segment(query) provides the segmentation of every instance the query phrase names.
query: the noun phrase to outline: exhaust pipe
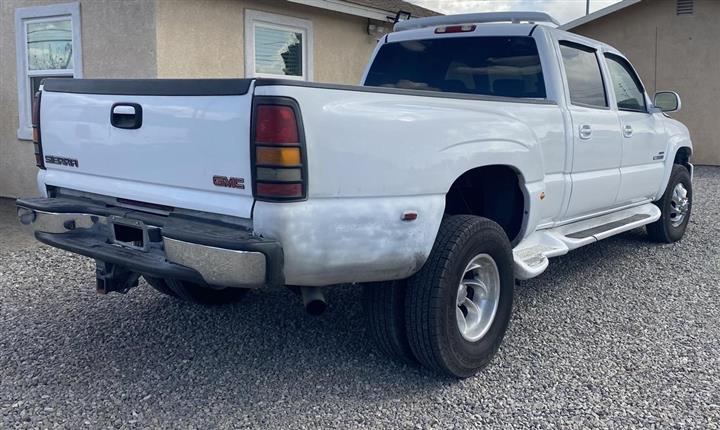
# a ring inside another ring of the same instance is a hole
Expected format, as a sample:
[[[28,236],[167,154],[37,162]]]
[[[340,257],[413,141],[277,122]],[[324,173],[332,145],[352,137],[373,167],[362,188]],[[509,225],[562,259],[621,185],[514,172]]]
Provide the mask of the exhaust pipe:
[[[327,304],[323,293],[321,289],[317,287],[301,287],[301,293],[305,310],[311,315],[316,316],[322,314],[327,307]]]

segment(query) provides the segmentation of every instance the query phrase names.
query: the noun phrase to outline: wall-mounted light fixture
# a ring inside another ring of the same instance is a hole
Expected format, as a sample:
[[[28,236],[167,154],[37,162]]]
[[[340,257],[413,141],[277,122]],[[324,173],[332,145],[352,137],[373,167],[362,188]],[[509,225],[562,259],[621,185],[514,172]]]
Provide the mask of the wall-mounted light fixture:
[[[368,35],[380,37],[384,35],[389,31],[385,24],[379,21],[374,21],[368,18],[367,31]]]
[[[403,21],[408,20],[412,17],[410,12],[402,11],[402,10],[397,12],[393,22],[396,23],[400,21]]]

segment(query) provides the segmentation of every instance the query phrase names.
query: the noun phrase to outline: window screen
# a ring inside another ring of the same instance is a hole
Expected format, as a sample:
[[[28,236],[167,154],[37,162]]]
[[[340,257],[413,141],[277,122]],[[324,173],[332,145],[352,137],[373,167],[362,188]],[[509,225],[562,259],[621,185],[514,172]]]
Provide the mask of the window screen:
[[[627,61],[615,55],[607,54],[606,57],[614,92],[617,100],[618,109],[625,110],[645,112],[646,107],[643,89],[639,79]]]
[[[27,22],[26,27],[27,59],[26,63],[27,67],[26,72],[29,81],[28,106],[32,106],[32,99],[44,79],[49,77],[64,78],[72,78],[74,73],[73,66],[72,20],[68,18]]]
[[[561,41],[560,48],[567,79],[572,104],[593,107],[608,107],[601,71],[597,57],[594,49],[571,43]]]
[[[373,62],[365,82],[365,86],[372,86],[511,97],[546,98],[546,93],[543,75],[535,39],[524,37],[460,37],[405,41],[386,44],[381,48]]]
[[[255,72],[265,74],[295,76],[302,76],[303,72],[302,62],[303,40],[303,36],[302,32],[282,29],[257,25],[255,28],[255,44],[254,48],[255,62]]]

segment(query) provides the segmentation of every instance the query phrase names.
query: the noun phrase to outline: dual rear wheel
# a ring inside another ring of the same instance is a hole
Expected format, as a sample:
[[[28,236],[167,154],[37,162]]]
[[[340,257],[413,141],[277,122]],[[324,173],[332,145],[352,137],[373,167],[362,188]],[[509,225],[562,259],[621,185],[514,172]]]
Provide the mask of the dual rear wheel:
[[[503,229],[493,221],[476,216],[460,215],[447,217],[443,220],[435,244],[423,268],[408,280],[368,284],[364,286],[363,299],[370,332],[382,353],[406,363],[419,362],[430,369],[455,377],[469,377],[489,363],[500,345],[508,326],[512,308],[514,281],[511,245]]]

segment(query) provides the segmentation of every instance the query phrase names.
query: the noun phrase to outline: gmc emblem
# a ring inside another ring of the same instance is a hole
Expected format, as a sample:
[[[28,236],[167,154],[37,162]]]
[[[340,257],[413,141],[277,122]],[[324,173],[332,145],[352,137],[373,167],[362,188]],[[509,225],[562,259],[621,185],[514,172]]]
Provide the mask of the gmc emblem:
[[[244,178],[240,178],[221,176],[213,176],[213,184],[216,186],[221,187],[241,189],[245,189]]]

